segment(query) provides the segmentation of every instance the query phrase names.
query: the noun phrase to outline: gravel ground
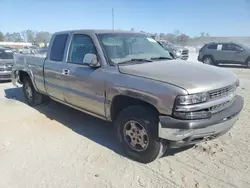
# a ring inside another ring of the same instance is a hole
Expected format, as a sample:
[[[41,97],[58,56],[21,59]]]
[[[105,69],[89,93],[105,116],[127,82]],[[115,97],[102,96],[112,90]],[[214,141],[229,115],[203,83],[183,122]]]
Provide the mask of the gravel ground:
[[[190,188],[212,188],[221,187],[225,188],[238,187],[246,188],[250,186],[250,123],[249,113],[250,109],[250,70],[237,67],[222,67],[234,71],[241,80],[241,85],[238,91],[245,98],[245,105],[238,121],[230,132],[215,140],[184,150],[172,150],[165,156],[147,165],[137,163],[126,158],[120,148],[111,125],[80,112],[69,108],[55,102],[51,102],[35,108],[29,107],[24,101],[21,88],[14,88],[11,83],[0,83],[0,90],[0,179],[0,188],[61,188],[96,187],[100,188],[111,187],[125,188],[144,187],[160,187],[173,188],[177,187]],[[192,54],[190,60],[196,60],[196,55]]]

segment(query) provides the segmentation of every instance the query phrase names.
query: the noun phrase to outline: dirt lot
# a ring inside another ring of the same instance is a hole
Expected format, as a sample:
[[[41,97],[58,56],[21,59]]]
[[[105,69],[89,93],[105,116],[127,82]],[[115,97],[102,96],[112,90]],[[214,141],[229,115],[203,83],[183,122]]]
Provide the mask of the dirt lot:
[[[224,67],[233,71],[239,76],[241,83],[238,93],[245,97],[245,107],[238,121],[230,132],[216,140],[201,144],[196,147],[185,150],[171,150],[168,155],[147,165],[137,163],[126,158],[117,143],[112,126],[87,115],[54,102],[51,102],[33,109],[25,104],[21,88],[14,88],[11,83],[0,83],[0,90],[0,188],[38,188],[42,187],[59,188],[98,187],[102,188],[109,187],[129,188],[140,187],[162,187],[173,188],[177,187],[190,188],[240,187],[245,188],[250,187],[250,115],[250,70],[239,68],[232,68]]]

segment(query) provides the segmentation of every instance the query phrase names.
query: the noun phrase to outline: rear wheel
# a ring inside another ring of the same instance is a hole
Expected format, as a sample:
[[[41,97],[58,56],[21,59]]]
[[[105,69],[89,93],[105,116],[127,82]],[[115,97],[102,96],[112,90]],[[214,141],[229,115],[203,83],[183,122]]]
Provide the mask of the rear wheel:
[[[146,163],[152,162],[157,158],[163,155],[166,150],[166,146],[163,141],[158,138],[158,118],[155,112],[149,108],[142,106],[131,106],[121,111],[118,117],[115,122],[116,127],[119,139],[124,149],[129,157],[139,162]]]
[[[44,96],[40,93],[37,92],[34,87],[29,77],[27,75],[23,80],[23,90],[25,98],[27,102],[30,106],[33,106],[41,104],[44,100]]]

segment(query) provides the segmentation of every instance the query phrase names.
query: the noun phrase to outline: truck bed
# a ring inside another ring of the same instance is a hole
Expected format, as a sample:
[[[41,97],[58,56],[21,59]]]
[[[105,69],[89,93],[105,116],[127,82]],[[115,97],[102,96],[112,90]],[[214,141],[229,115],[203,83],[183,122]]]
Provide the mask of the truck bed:
[[[15,54],[14,57],[14,63],[13,70],[25,70],[31,75],[32,81],[35,87],[40,91],[45,91],[43,73],[43,69],[44,61],[46,57],[43,55],[35,54],[37,55],[25,54]]]

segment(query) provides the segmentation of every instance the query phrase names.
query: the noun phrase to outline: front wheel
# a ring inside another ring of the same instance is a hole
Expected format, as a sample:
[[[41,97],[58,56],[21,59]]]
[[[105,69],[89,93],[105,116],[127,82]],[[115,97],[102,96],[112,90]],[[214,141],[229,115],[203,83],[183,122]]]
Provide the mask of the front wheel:
[[[205,57],[203,60],[204,65],[205,64],[212,65],[215,63],[213,63],[213,59],[210,57]]]
[[[250,58],[248,58],[246,62],[246,68],[250,68]]]
[[[122,145],[129,157],[139,162],[148,163],[153,161],[157,158],[163,155],[166,150],[166,146],[158,137],[158,118],[155,112],[149,108],[142,106],[131,106],[121,111],[115,123],[119,139]]]

